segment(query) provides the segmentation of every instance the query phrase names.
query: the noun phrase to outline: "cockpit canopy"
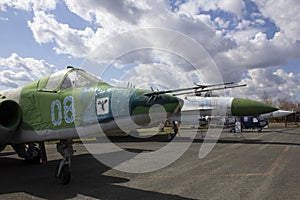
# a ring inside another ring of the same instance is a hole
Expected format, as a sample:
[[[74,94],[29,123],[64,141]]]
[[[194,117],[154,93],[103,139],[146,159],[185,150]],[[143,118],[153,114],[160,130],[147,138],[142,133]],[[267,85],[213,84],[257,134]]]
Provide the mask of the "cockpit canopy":
[[[102,83],[104,82],[100,79],[80,69],[72,68],[68,68],[54,73],[50,76],[45,87],[46,90],[62,90],[70,88],[77,88],[91,86],[96,84],[97,83]]]

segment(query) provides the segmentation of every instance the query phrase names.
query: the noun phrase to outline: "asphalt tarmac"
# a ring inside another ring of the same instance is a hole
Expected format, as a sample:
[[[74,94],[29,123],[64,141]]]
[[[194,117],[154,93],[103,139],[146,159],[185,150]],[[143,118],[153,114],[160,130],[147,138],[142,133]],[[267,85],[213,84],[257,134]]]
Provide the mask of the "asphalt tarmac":
[[[300,128],[283,128],[281,129],[268,129],[260,133],[250,131],[241,135],[235,136],[224,130],[214,149],[204,158],[199,159],[199,149],[203,143],[203,139],[195,139],[189,149],[177,160],[170,165],[157,171],[139,174],[122,172],[106,166],[90,155],[82,144],[74,144],[75,154],[72,161],[72,182],[68,185],[58,185],[54,178],[54,170],[61,156],[56,152],[55,145],[46,145],[49,160],[48,164],[34,165],[29,165],[17,157],[11,149],[7,149],[0,153],[0,199],[105,199],[286,199],[300,199]],[[141,142],[122,140],[116,144],[130,152],[153,152],[167,144],[161,141]],[[118,156],[118,151],[105,155],[113,157]],[[188,138],[182,137],[179,142],[190,142]],[[183,129],[180,131],[188,131]]]

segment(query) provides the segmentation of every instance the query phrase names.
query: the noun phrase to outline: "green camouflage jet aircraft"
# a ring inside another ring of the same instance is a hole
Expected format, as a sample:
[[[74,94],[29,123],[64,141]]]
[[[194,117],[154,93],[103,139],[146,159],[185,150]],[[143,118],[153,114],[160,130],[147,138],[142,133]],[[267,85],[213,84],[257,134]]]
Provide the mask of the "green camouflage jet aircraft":
[[[47,161],[44,143],[45,141],[58,140],[57,149],[63,158],[59,163],[55,172],[55,177],[58,182],[62,184],[68,184],[71,179],[70,169],[71,163],[71,158],[73,154],[72,139],[78,138],[77,127],[86,130],[87,134],[96,134],[100,130],[92,127],[95,125],[101,126],[101,130],[108,133],[121,128],[114,121],[122,119],[129,129],[137,124],[141,126],[150,124],[149,110],[153,105],[158,104],[164,108],[168,117],[179,114],[183,105],[183,100],[166,93],[200,89],[204,86],[198,86],[174,90],[160,91],[153,91],[129,88],[114,87],[91,75],[80,69],[68,67],[66,69],[56,72],[41,79],[28,84],[23,87],[9,91],[3,92],[0,96],[0,146],[4,149],[6,145],[11,145],[19,157],[23,158],[27,161],[34,162]],[[264,112],[273,112],[273,108],[268,107]],[[40,143],[40,148],[36,148],[36,143]],[[127,118],[132,118],[130,125]]]

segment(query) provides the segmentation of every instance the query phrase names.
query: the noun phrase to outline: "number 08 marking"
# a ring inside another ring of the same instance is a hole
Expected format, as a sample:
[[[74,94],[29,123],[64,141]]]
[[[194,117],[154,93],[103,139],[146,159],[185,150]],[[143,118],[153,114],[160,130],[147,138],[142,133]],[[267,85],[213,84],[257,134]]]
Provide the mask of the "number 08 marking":
[[[63,102],[63,109],[64,117],[64,121],[69,124],[69,123],[73,123],[75,119],[74,99],[72,96],[71,96],[66,96]],[[51,102],[51,116],[52,122],[54,126],[59,126],[62,122],[62,107],[61,102],[57,99]]]
[[[51,108],[51,112],[52,122],[54,126],[57,126],[61,124],[62,120],[61,104],[62,103],[58,100],[54,100],[53,102],[52,100]],[[56,117],[55,110],[57,110],[57,119]]]

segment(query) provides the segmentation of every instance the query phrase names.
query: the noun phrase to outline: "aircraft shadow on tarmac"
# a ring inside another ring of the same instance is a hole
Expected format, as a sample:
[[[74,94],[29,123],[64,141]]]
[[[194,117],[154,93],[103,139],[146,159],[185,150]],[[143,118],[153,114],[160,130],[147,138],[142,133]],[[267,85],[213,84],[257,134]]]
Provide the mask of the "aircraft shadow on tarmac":
[[[277,141],[269,141],[257,139],[247,139],[247,134],[242,137],[238,136],[235,138],[222,139],[218,139],[217,142],[213,139],[206,139],[205,142],[208,143],[232,144],[239,144],[237,143],[246,144],[258,144],[265,145],[263,144],[278,145],[283,145],[300,146],[300,143],[283,142]],[[159,142],[166,143],[170,142],[167,135],[161,135],[163,136],[159,136],[148,138],[144,138],[124,137],[112,138],[110,139],[113,143],[118,144],[116,143],[131,142]],[[177,137],[176,143],[177,142],[186,142],[191,140],[191,138],[189,137],[184,137],[180,136],[182,137]],[[129,149],[125,149],[125,150],[139,153],[142,152],[150,152],[153,150],[149,150],[143,149],[144,150]],[[196,137],[193,141],[193,143],[202,143],[205,141],[202,139],[198,139],[200,138],[200,134],[198,133]],[[275,131],[277,135],[279,133],[283,134],[300,135],[296,133],[278,132]],[[100,141],[98,140],[94,141],[84,142],[86,143],[97,143]]]
[[[294,133],[283,131],[273,131],[277,134],[284,134],[293,135],[300,136],[300,133],[296,133],[292,132]]]
[[[0,158],[0,169],[1,173],[0,186],[0,194],[2,195],[14,193],[24,193],[36,197],[48,199],[67,199],[76,197],[85,196],[100,199],[135,199],[139,198],[148,199],[186,199],[179,196],[137,189],[116,185],[118,183],[124,183],[130,181],[129,179],[103,175],[103,173],[111,169],[100,162],[91,155],[89,154],[83,154],[73,157],[71,171],[72,169],[72,182],[68,185],[58,185],[55,181],[53,172],[58,162],[57,160],[51,161],[43,165],[30,165],[19,159],[10,158],[8,157]],[[115,156],[113,152],[106,156]]]
[[[206,143],[212,143],[229,144],[254,144],[263,145],[267,144],[274,145],[285,145],[283,146],[289,145],[300,146],[300,143],[281,142],[273,141],[268,141],[256,139],[241,139],[243,140],[237,139],[220,139],[216,142],[215,140],[211,140],[207,139],[209,140],[205,140]],[[203,139],[196,139],[195,138],[194,143],[203,143],[204,141]]]

